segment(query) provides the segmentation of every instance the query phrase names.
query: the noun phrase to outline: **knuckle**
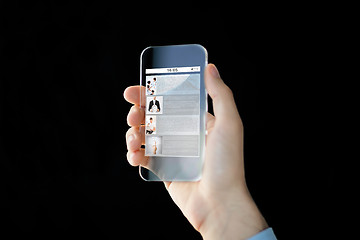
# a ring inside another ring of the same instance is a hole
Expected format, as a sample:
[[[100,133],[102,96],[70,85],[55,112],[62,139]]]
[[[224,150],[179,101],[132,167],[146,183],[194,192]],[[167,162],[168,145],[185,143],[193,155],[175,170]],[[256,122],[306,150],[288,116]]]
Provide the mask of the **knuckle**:
[[[228,97],[233,97],[233,92],[230,88],[229,86],[225,85],[223,90],[225,95],[230,96]]]
[[[138,129],[139,128],[133,127],[132,127],[128,129],[126,133],[126,139],[132,134],[136,133]]]

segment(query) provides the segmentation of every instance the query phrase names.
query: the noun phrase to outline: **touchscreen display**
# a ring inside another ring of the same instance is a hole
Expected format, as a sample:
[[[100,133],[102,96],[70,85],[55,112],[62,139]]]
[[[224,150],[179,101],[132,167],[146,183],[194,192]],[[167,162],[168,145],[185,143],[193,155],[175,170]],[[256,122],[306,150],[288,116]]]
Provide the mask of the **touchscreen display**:
[[[199,157],[200,153],[200,66],[190,66],[188,67],[154,68],[150,69],[145,69],[146,79],[145,83],[146,91],[145,122],[145,156],[182,157]]]

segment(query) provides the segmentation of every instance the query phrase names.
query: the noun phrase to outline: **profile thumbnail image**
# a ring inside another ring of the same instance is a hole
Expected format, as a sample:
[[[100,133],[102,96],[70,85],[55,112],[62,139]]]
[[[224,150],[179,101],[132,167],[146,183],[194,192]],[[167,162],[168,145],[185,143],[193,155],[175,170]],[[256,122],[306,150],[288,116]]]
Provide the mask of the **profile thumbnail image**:
[[[147,156],[151,156],[158,155],[162,153],[162,137],[147,137],[146,141],[145,152]]]
[[[146,95],[156,95],[156,89],[157,81],[156,77],[155,77],[150,76],[146,78]]]
[[[156,116],[146,116],[145,121],[145,133],[148,134],[156,134]]]
[[[149,114],[162,114],[163,112],[163,96],[150,96],[152,97],[147,97],[146,102],[146,113]]]

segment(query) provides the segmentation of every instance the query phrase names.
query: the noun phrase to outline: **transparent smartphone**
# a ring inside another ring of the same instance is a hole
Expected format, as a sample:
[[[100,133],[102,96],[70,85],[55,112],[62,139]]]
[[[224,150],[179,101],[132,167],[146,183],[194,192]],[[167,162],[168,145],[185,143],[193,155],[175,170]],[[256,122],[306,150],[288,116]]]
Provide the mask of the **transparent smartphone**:
[[[207,50],[200,45],[193,44],[189,45],[180,45],[149,47],[143,50],[141,57],[141,67],[140,80],[143,87],[141,91],[141,106],[145,112],[145,125],[143,129],[145,137],[145,154],[148,158],[147,163],[139,169],[140,174],[143,179],[149,181],[198,181],[201,177],[205,147],[205,119],[207,108],[207,95],[204,82],[204,70],[207,64]]]

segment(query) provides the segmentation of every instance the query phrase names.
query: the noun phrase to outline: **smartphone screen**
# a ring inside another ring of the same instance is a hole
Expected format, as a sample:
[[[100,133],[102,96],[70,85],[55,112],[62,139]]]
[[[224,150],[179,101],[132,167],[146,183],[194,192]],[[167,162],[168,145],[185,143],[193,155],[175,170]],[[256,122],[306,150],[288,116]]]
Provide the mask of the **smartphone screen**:
[[[145,120],[145,156],[192,157],[199,157],[200,149],[200,70],[201,66],[175,67],[168,68],[151,68],[145,70],[146,78],[146,97]]]
[[[201,177],[205,144],[205,120],[207,96],[204,81],[204,72],[207,62],[207,51],[200,45],[193,44],[191,45],[179,45],[150,47],[145,49],[141,56],[141,84],[145,90],[141,92],[143,108],[145,112],[144,128],[145,142],[145,154],[148,158],[147,165],[140,167],[140,174],[143,179],[150,181],[198,181]]]

